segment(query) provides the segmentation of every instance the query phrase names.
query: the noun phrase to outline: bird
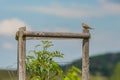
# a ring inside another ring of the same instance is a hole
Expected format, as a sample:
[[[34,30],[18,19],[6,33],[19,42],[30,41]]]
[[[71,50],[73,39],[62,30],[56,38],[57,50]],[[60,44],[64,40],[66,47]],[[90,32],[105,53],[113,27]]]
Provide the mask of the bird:
[[[86,24],[84,22],[83,24],[82,22],[82,27],[85,29],[94,29],[90,27]]]

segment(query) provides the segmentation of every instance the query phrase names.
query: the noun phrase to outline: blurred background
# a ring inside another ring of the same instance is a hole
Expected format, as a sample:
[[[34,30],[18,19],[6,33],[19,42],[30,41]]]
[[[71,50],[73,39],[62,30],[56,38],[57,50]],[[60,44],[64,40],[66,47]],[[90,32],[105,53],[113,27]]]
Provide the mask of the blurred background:
[[[119,70],[120,72],[120,30],[120,1],[118,0],[34,0],[23,0],[17,1],[19,0],[0,0],[0,80],[4,80],[11,79],[16,76],[17,64],[17,42],[15,39],[15,34],[19,27],[23,27],[26,26],[27,30],[34,31],[40,31],[61,32],[79,32],[81,33],[83,29],[81,25],[83,22],[87,24],[94,29],[90,31],[92,38],[91,36],[90,43],[90,73],[92,80],[117,80],[120,79],[120,78],[116,75],[120,75]],[[82,56],[81,52],[82,40],[77,40],[71,39],[73,40],[50,40],[52,41],[54,45],[51,49],[52,50],[57,50],[64,54],[64,58],[60,59],[55,59],[55,61],[62,65],[63,69],[66,69],[73,65],[78,66],[81,70],[81,56]],[[41,41],[27,41],[27,51],[33,49],[35,44],[36,45]],[[118,79],[115,79],[115,77],[118,77]],[[5,78],[7,75],[6,79]]]

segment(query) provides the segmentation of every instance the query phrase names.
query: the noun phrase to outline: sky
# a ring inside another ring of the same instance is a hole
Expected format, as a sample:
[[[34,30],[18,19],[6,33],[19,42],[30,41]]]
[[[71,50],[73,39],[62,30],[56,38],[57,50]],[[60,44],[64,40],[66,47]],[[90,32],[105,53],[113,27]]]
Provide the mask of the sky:
[[[40,31],[61,32],[74,32],[81,33],[83,29],[81,25],[81,23],[85,23],[89,25],[91,27],[95,29],[91,30],[90,31],[91,35],[90,44],[90,56],[98,55],[99,54],[103,54],[107,52],[111,52],[115,53],[120,51],[120,22],[120,0],[0,0],[0,68],[12,68],[12,67],[16,68],[17,62],[17,42],[15,39],[15,34],[19,27],[23,27],[26,26],[28,31]],[[56,59],[57,62],[70,62],[76,59],[77,59],[81,58],[82,54],[81,55],[82,50],[81,48],[82,44],[82,40],[50,40],[52,41],[54,45],[51,49],[52,50],[58,50],[65,55],[63,59]],[[27,41],[27,49],[25,50],[33,49],[35,44],[37,44],[41,41]]]

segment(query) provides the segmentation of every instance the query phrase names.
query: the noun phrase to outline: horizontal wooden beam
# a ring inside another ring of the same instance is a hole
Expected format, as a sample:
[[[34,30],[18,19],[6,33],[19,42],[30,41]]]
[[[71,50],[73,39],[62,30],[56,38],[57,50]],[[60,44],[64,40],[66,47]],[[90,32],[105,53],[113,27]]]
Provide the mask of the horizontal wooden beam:
[[[60,32],[37,32],[25,31],[24,33],[24,37],[26,37],[26,40],[31,40],[31,39],[35,40],[36,38],[36,40],[41,39],[48,39],[53,38],[54,39],[59,38],[63,38],[70,39],[68,38],[73,39],[71,38],[75,39],[88,38],[90,38],[90,34],[88,33],[74,33]]]
[[[59,38],[51,37],[53,38],[49,37],[25,37],[26,40],[63,40],[72,39],[70,40],[75,39],[81,39],[79,38]]]

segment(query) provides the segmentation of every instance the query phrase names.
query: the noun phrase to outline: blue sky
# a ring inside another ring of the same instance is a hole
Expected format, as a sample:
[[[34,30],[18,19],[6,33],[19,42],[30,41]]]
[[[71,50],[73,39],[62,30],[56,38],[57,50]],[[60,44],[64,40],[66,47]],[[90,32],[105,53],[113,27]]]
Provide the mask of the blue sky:
[[[14,37],[15,37],[15,33],[18,29],[20,27],[26,26],[28,30],[37,31],[65,32],[82,32],[81,22],[82,23],[83,22],[94,28],[95,29],[90,31],[92,36],[91,40],[90,41],[90,55],[96,55],[101,54],[107,52],[119,52],[120,50],[120,22],[120,1],[118,0],[18,0],[0,0],[0,51],[0,67],[3,68],[9,67],[11,65],[15,65],[17,62],[17,42]],[[82,43],[81,40],[53,40],[54,45],[53,50],[56,49],[64,53],[65,57],[64,59],[60,59],[55,61],[62,62],[69,62],[73,60],[77,59],[81,57],[81,47]],[[34,46],[32,45],[39,43],[39,41],[27,41],[27,50],[33,48]]]

